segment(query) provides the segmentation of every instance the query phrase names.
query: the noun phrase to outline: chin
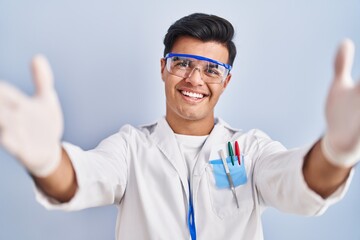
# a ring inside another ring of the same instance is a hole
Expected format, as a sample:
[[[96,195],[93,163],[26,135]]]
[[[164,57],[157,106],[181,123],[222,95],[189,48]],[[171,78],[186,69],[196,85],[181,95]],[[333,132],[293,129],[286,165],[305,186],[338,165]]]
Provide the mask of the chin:
[[[181,117],[186,120],[193,121],[199,121],[209,118],[209,115],[201,114],[198,113],[200,112],[196,112],[192,113],[182,114]]]

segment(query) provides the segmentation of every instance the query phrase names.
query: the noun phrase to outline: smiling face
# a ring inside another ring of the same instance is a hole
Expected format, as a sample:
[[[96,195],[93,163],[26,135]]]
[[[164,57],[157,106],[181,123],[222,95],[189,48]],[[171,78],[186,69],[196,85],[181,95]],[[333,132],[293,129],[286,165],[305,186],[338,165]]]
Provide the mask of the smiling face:
[[[175,132],[184,134],[195,135],[202,135],[209,134],[214,124],[214,108],[220,96],[226,87],[231,77],[230,73],[222,83],[218,84],[207,84],[202,79],[202,73],[195,68],[192,73],[188,78],[184,78],[173,75],[167,71],[165,60],[161,59],[161,70],[162,78],[165,84],[166,104],[166,118],[169,124]],[[217,42],[206,42],[190,37],[179,37],[173,45],[171,52],[176,53],[191,54],[213,59],[220,62],[227,63],[229,54],[227,48],[223,45]]]

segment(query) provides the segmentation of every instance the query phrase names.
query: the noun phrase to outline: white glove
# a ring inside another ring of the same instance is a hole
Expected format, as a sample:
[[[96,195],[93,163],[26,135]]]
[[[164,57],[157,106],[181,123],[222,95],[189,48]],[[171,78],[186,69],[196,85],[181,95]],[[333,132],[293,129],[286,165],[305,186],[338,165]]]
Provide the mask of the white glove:
[[[360,159],[360,83],[354,84],[351,74],[352,66],[354,55],[354,43],[350,40],[344,40],[340,46],[335,61],[335,76],[328,95],[326,105],[326,110],[327,130],[325,135],[321,142],[322,149],[325,156],[331,163],[341,167],[350,167],[355,165]]]
[[[14,87],[5,82],[0,82],[0,141],[4,148],[16,157],[30,172],[36,176],[43,177],[47,176],[51,173],[58,167],[61,160],[61,146],[60,142],[63,132],[63,118],[59,101],[56,93],[54,87],[52,71],[45,57],[41,56],[35,56],[32,61],[32,69],[36,92],[33,97],[28,97]]]

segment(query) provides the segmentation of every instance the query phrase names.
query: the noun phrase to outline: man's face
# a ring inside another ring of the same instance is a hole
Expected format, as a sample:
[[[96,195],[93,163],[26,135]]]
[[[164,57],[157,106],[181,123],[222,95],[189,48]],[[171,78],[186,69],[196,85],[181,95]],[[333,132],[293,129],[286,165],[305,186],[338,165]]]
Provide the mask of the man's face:
[[[222,83],[216,84],[208,84],[203,81],[201,77],[200,71],[195,70],[188,78],[184,78],[173,75],[166,70],[166,63],[163,58],[161,61],[161,70],[162,78],[165,84],[166,102],[166,119],[181,120],[180,122],[185,122],[182,120],[213,122],[214,114],[214,108],[220,96],[226,87],[231,77],[230,73]],[[189,37],[180,37],[175,43],[171,51],[173,53],[179,53],[197,55],[216,60],[223,63],[227,63],[229,54],[227,48],[222,44],[215,42],[203,42],[197,39]]]

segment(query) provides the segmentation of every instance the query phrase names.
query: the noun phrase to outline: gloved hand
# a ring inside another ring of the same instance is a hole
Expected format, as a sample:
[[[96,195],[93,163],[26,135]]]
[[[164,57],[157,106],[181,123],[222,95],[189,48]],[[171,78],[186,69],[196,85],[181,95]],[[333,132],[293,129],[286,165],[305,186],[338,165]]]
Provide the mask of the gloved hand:
[[[63,132],[63,117],[59,101],[54,87],[52,71],[45,57],[41,56],[35,56],[32,61],[32,69],[36,92],[33,97],[28,97],[14,87],[5,82],[0,82],[0,141],[4,148],[12,154],[34,175],[40,177],[44,177],[50,174],[58,167],[61,160],[61,146],[60,142]]]
[[[360,87],[359,83],[354,84],[351,74],[352,66],[354,55],[354,45],[351,40],[344,40],[340,46],[335,61],[335,76],[328,95],[326,105],[326,110],[327,130],[321,142],[322,150],[329,161],[337,166],[346,167],[350,167],[356,164],[360,159]]]

